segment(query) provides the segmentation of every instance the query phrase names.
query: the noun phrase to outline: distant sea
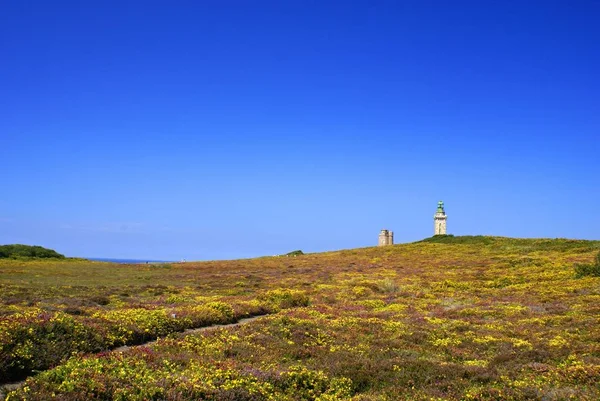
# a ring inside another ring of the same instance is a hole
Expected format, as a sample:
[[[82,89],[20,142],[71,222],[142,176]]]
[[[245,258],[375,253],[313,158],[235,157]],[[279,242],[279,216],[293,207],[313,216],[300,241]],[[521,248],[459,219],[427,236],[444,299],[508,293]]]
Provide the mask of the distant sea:
[[[144,264],[148,262],[149,263],[173,263],[173,261],[155,260],[146,259],[142,260],[138,259],[124,259],[104,258],[84,258],[95,261],[109,262],[123,264]]]

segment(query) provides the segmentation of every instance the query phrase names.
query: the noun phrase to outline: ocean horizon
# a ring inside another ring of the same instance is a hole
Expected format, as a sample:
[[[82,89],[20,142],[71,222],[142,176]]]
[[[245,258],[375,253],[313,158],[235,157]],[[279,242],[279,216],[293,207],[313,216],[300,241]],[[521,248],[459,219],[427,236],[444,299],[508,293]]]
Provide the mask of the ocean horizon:
[[[135,259],[113,258],[102,258],[86,257],[85,259],[96,261],[116,263],[123,264],[134,264],[157,263],[173,263],[174,261],[159,260],[145,259]]]

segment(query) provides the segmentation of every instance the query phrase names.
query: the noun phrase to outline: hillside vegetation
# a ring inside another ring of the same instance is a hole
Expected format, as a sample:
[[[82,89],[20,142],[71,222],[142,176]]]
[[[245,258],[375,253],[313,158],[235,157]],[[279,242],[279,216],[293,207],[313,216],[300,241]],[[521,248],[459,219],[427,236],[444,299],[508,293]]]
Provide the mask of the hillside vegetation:
[[[5,258],[10,258],[14,259],[21,258],[51,258],[64,259],[65,256],[56,252],[56,251],[39,246],[34,246],[18,244],[13,244],[11,245],[0,245],[0,259]]]
[[[167,269],[145,265],[123,265],[78,261],[0,261],[0,378],[15,379],[49,367],[6,396],[10,400],[91,400],[426,400],[600,400],[600,277],[576,275],[575,265],[590,265],[600,250],[600,242],[559,239],[526,239],[442,236],[410,244],[301,255],[292,258],[270,257],[244,260],[175,264]],[[184,336],[177,331],[219,322],[232,322],[249,315],[266,315],[248,324]],[[156,344],[133,348],[125,352],[106,352],[117,345],[138,343],[160,336]]]

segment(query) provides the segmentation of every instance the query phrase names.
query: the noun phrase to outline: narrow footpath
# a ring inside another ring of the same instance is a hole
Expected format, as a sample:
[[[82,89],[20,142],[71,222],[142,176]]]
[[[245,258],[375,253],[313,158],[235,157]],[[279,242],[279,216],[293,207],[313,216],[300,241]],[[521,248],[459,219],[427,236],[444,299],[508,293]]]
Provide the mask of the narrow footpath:
[[[206,331],[222,328],[228,328],[246,324],[268,315],[259,315],[241,319],[234,323],[222,324],[217,324],[209,326],[187,329],[182,332],[174,332],[170,334],[178,334],[185,336],[196,333]],[[4,400],[8,392],[19,388],[24,385],[27,379],[21,381],[0,385],[0,400]],[[140,344],[132,345],[125,345],[108,351],[110,352],[125,352],[132,348],[151,345],[157,342],[157,339]]]

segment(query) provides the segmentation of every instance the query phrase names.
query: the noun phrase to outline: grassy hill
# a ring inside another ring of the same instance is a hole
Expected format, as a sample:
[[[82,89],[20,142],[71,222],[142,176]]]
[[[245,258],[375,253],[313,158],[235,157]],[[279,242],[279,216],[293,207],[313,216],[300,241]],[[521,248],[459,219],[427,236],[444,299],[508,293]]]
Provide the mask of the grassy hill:
[[[27,381],[26,386],[10,394],[10,400],[44,400],[54,394],[62,399],[271,400],[600,400],[600,277],[575,278],[574,265],[592,262],[600,249],[600,241],[443,236],[409,244],[300,255],[293,258],[270,257],[242,260],[162,265],[119,265],[82,261],[0,261],[0,376],[12,380],[52,367]],[[262,314],[266,317],[237,327],[184,336],[177,331],[219,322],[233,322],[243,317]],[[120,345],[140,343],[155,337],[162,337],[153,347],[139,347],[124,353],[103,352]]]

